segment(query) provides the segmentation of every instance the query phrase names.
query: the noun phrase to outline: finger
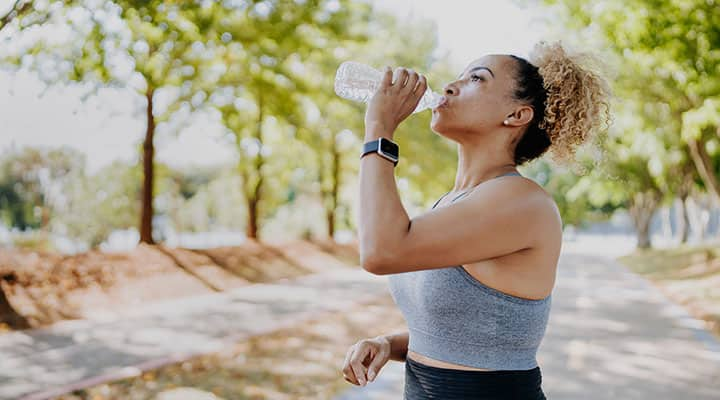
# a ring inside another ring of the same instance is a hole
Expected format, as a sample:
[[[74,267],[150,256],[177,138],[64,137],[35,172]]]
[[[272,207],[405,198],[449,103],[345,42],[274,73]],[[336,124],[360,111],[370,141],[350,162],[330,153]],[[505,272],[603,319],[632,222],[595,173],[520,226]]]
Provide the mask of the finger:
[[[386,88],[390,86],[391,86],[393,77],[393,72],[390,66],[386,66],[384,70],[384,72],[381,83],[381,87]]]
[[[346,381],[355,385],[360,385],[354,373],[350,370],[350,372],[344,373],[343,372],[343,376]]]
[[[395,80],[394,78],[393,86],[399,89],[403,88],[406,82],[408,75],[408,74],[406,69],[402,67],[398,67],[395,71]]]
[[[359,350],[355,352],[351,358],[350,365],[354,374],[358,381],[360,385],[365,385],[367,380],[366,375],[366,369],[362,362],[367,355],[369,348],[368,346],[362,346]]]
[[[427,83],[426,78],[424,75],[420,75],[417,82],[414,92],[416,94],[420,96],[421,96],[426,92],[427,88]]]
[[[353,345],[346,354],[342,369],[344,378],[349,382],[354,384],[359,385],[356,377],[350,365],[351,357],[354,351],[355,347]]]
[[[355,378],[359,385],[365,385],[367,381],[366,374],[366,370],[364,366],[359,362],[355,362],[357,363],[351,363],[351,368]]]
[[[384,350],[381,349],[376,355],[368,367],[368,377],[369,381],[374,381],[383,365],[386,360],[387,355]]]
[[[408,76],[406,84],[403,89],[403,93],[413,93],[416,87],[417,82],[419,78],[417,73],[411,69],[407,71],[408,75]]]

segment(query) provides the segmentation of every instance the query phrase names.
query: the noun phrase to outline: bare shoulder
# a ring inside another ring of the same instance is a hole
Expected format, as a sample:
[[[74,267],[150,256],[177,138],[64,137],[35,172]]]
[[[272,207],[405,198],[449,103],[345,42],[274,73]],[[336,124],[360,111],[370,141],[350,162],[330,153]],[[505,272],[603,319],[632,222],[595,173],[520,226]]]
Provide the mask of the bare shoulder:
[[[522,177],[525,185],[529,186],[529,190],[541,199],[537,206],[539,210],[541,210],[545,213],[547,213],[548,220],[556,223],[562,228],[562,221],[559,209],[552,194],[548,193],[545,188],[530,178]]]
[[[532,200],[533,206],[539,209],[545,209],[549,212],[557,212],[557,206],[552,195],[545,190],[546,189],[532,179],[522,176],[505,176],[493,180],[493,185],[488,185],[486,189],[491,190],[498,194],[498,197],[522,199],[523,198]]]
[[[523,188],[524,193],[545,201],[538,202],[538,207],[548,209],[549,212],[557,212],[558,210],[557,205],[552,195],[545,190],[545,188],[532,179],[522,176],[511,176],[506,178],[513,178],[513,184]],[[505,181],[508,182],[512,181],[509,179]]]
[[[563,224],[561,214],[552,194],[548,193],[540,184],[531,179],[523,177],[522,179],[517,179],[518,181],[522,180],[528,191],[534,196],[539,199],[535,204],[538,213],[542,214],[543,228],[543,236],[538,243],[538,247],[545,248],[537,250],[550,250],[551,253],[559,252],[560,243],[562,240],[562,228]]]
[[[545,190],[545,188],[532,179],[522,176],[507,176],[496,179],[493,186],[488,185],[487,190],[496,192],[498,201],[508,201],[523,202],[525,207],[531,210],[534,215],[533,221],[541,223],[543,233],[549,235],[559,237],[558,233],[562,231],[562,221],[559,209],[552,195]]]

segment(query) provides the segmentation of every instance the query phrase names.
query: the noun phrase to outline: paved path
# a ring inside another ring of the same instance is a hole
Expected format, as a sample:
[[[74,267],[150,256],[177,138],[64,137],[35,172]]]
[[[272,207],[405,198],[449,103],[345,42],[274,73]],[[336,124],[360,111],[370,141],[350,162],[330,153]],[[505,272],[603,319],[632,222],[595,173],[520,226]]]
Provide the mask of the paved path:
[[[703,328],[701,321],[691,318],[683,308],[672,303],[650,282],[630,272],[612,258],[633,249],[634,241],[618,241],[609,247],[607,241],[591,239],[564,244],[554,291],[552,310],[546,334],[537,357],[543,374],[543,388],[549,400],[603,400],[612,399],[637,400],[720,399],[720,343]],[[401,400],[404,380],[404,363],[390,362],[373,382],[364,387],[353,386],[334,400]]]
[[[606,238],[595,241],[582,240],[564,244],[547,333],[538,355],[543,374],[543,387],[550,400],[585,399],[589,400],[612,399],[720,399],[720,344],[680,307],[670,302],[649,282],[629,272],[611,258],[632,249],[632,241],[620,240],[608,247]],[[312,316],[319,310],[337,310],[387,294],[386,277],[376,276],[361,270],[345,270],[271,284],[255,285],[225,293],[159,303],[119,319],[64,322],[47,329],[0,335],[0,399],[42,399],[69,390],[135,374],[140,369],[149,369],[199,353],[214,351],[251,335],[267,332]],[[365,387],[352,387],[335,400],[401,400],[404,380],[404,363],[390,362],[374,382]]]
[[[216,351],[249,336],[275,330],[313,316],[319,312],[344,309],[387,294],[386,279],[359,269],[343,269],[334,272],[309,275],[293,280],[285,280],[270,284],[257,284],[227,292],[158,303],[119,318],[102,321],[67,321],[44,329],[0,335],[0,399],[44,399],[79,388],[134,375],[140,370],[146,370],[188,358],[194,354]]]

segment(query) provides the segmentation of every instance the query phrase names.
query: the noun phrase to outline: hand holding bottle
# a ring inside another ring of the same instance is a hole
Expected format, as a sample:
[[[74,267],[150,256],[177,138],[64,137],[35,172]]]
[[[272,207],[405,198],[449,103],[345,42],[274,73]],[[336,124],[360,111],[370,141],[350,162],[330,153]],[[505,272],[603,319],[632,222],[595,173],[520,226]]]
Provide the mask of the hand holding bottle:
[[[386,67],[379,86],[369,101],[365,116],[366,136],[370,135],[374,138],[381,136],[391,138],[397,126],[415,110],[427,89],[426,78],[412,70],[400,67],[396,69],[394,75],[391,67]]]
[[[337,95],[343,98],[355,101],[368,102],[379,86],[383,75],[381,71],[364,64],[352,61],[346,61],[341,64],[337,70],[334,85],[334,89]],[[442,97],[440,94],[434,92],[428,87],[414,112],[419,112],[438,105]]]

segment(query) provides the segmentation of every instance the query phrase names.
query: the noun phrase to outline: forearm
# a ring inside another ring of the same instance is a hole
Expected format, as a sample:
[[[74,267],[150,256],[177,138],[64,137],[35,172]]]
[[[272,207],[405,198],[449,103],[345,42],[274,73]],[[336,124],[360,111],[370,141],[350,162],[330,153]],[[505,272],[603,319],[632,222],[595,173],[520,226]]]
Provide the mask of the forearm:
[[[392,244],[397,243],[408,230],[410,219],[402,204],[395,180],[393,163],[375,154],[368,154],[360,159],[360,181],[358,229],[361,255],[368,257],[374,256],[377,250],[392,251]],[[391,137],[386,134],[381,133],[376,129],[366,128],[365,142],[381,137]]]
[[[396,333],[395,334],[383,335],[391,343],[390,359],[396,361],[405,362],[408,348],[409,338],[409,331],[404,332]]]

